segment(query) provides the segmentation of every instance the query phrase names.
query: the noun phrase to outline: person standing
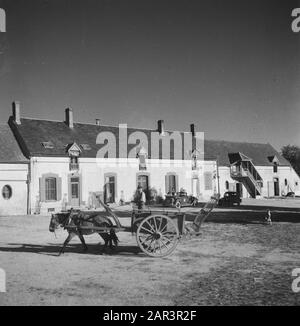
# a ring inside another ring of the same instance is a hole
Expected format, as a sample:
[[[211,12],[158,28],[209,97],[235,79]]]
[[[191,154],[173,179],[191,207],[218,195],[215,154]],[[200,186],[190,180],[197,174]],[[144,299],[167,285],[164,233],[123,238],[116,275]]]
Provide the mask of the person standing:
[[[137,193],[136,202],[137,205],[139,210],[143,210],[146,202],[146,196],[141,186],[139,185],[137,189]]]

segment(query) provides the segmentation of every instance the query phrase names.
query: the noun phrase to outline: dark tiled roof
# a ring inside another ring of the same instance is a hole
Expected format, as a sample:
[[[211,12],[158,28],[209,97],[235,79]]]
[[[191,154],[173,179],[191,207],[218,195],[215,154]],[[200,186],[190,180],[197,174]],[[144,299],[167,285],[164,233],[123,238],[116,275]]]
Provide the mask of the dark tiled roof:
[[[118,127],[107,126],[88,124],[74,123],[74,128],[70,128],[63,122],[30,119],[21,118],[21,125],[16,125],[10,118],[10,123],[13,129],[17,130],[16,135],[23,143],[24,151],[28,153],[28,156],[67,156],[67,146],[75,142],[79,145],[87,144],[90,149],[86,150],[83,145],[81,155],[83,157],[96,157],[98,151],[102,146],[96,143],[96,138],[99,133],[104,131],[111,132],[116,136],[116,141],[119,142],[119,131]],[[244,143],[223,141],[205,140],[205,160],[218,158],[219,165],[229,165],[228,153],[236,153],[240,152],[252,159],[255,165],[271,165],[268,156],[277,155],[280,165],[290,165],[270,144],[264,144]],[[156,130],[129,128],[127,130],[128,135],[137,131],[141,131],[147,135],[149,144],[148,153],[151,153],[151,149],[150,134]],[[52,149],[46,148],[41,144],[44,142],[50,142],[55,146]],[[135,145],[128,145],[129,152]],[[118,155],[118,145],[117,147],[117,157]]]
[[[218,156],[219,165],[229,165],[228,153],[240,153],[245,155],[252,160],[254,165],[261,166],[271,166],[272,164],[268,158],[270,156],[277,156],[280,165],[285,165],[290,166],[289,162],[285,159],[269,144],[250,143],[242,142],[219,141],[215,140],[209,140],[205,142],[205,154]]]
[[[7,125],[0,125],[0,163],[19,163],[28,162],[28,159],[23,155],[21,150],[9,126]]]
[[[110,132],[114,134],[118,144],[119,136],[119,128],[110,126],[101,126],[89,124],[75,123],[73,128],[69,128],[64,122],[51,121],[41,120],[27,119],[21,118],[21,125],[16,125],[10,118],[10,123],[14,129],[17,128],[17,133],[24,142],[30,156],[68,156],[67,149],[74,142],[80,146],[82,150],[81,157],[96,157],[98,151],[101,147],[101,145],[96,143],[97,135],[101,132]],[[156,130],[147,130],[128,128],[127,131],[128,135],[135,131],[143,131],[150,140],[150,133]],[[52,149],[46,148],[41,144],[44,142],[50,142],[55,146]],[[136,145],[128,145],[128,151],[134,147]],[[89,145],[90,149],[88,150],[81,145]]]

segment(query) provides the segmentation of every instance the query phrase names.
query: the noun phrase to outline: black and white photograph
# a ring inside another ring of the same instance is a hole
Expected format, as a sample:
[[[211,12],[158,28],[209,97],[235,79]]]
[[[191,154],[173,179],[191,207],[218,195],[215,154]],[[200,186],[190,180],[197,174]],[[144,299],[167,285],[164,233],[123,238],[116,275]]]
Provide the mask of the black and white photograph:
[[[64,306],[104,307],[106,311],[97,315],[98,321],[125,321],[131,324],[141,321],[199,321],[202,306],[300,306],[300,1],[293,0],[0,0],[0,306]],[[146,309],[144,314],[138,313],[138,307]]]

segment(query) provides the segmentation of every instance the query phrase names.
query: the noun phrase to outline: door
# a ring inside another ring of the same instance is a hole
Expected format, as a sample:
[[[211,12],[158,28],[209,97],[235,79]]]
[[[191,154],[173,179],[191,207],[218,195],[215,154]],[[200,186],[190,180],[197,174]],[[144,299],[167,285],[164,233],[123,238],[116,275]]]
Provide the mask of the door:
[[[76,207],[80,206],[80,181],[79,177],[71,177],[70,180],[70,185],[71,197],[70,204],[72,207]]]
[[[276,178],[274,180],[274,196],[279,196],[279,191],[280,193],[279,188],[279,180],[280,179]]]
[[[144,192],[147,193],[149,187],[148,180],[148,176],[146,175],[139,175],[137,180],[138,186],[141,186]]]
[[[105,177],[105,203],[115,203],[115,177],[113,176],[109,176]]]
[[[138,186],[141,186],[146,196],[146,199],[147,201],[150,200],[149,187],[149,179],[147,175],[138,175],[137,182]]]
[[[240,197],[241,199],[243,196],[243,191],[242,184],[241,183],[237,183],[236,186],[236,191],[237,193]]]
[[[170,175],[168,176],[169,180],[169,186],[168,193],[172,193],[177,191],[176,178],[176,176],[174,175]]]

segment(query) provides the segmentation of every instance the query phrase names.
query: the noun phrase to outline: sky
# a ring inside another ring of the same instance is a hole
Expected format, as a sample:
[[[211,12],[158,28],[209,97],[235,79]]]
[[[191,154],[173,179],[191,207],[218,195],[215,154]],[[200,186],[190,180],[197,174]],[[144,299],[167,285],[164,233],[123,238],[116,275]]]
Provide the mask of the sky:
[[[198,131],[205,132],[206,139],[214,139],[266,143],[271,143],[278,151],[285,144],[300,145],[300,33],[291,32],[292,9],[300,6],[300,2],[295,0],[260,0],[254,1],[232,0],[81,0],[0,0],[0,8],[4,8],[6,13],[6,33],[0,33],[0,122],[6,123],[11,113],[11,103],[15,100],[21,101],[21,116],[26,117],[64,121],[64,108],[72,107],[75,121],[93,123],[98,117],[104,125],[116,125],[126,122],[129,127],[156,128],[158,119],[163,119],[167,130],[189,131],[189,124],[194,123]]]

